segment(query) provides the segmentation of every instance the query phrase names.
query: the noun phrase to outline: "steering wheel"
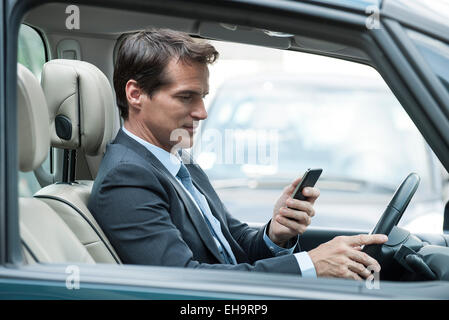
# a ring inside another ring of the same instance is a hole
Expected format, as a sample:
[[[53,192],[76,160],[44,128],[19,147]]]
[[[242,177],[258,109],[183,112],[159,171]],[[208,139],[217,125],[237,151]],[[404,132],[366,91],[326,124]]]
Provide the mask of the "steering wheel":
[[[418,187],[421,178],[415,173],[410,173],[407,177],[401,184],[394,194],[390,202],[386,208],[380,219],[370,234],[384,234],[388,236],[393,228],[393,227],[397,225],[401,218],[410,201],[414,195]],[[367,245],[361,250],[378,261],[382,265],[382,253],[381,251],[382,245]]]

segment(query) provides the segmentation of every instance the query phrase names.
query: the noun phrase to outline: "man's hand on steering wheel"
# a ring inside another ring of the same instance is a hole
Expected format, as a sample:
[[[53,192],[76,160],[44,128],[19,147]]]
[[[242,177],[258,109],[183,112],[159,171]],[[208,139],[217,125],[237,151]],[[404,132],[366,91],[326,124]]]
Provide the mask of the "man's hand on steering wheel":
[[[353,236],[339,236],[327,242],[308,252],[311,259],[314,264],[317,276],[322,277],[334,277],[361,280],[366,279],[372,275],[371,271],[380,272],[381,268],[378,262],[367,254],[361,251],[361,247],[365,245],[376,244],[382,244],[388,241],[388,237],[381,234],[366,235],[365,234]]]

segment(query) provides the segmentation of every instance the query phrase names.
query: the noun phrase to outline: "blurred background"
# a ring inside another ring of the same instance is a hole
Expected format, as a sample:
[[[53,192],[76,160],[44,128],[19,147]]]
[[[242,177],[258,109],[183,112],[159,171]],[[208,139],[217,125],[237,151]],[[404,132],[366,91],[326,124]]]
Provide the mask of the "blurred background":
[[[203,121],[195,139],[194,157],[208,175],[229,212],[241,220],[256,225],[264,224],[271,218],[273,205],[285,186],[304,173],[307,168],[323,168],[323,173],[317,185],[322,194],[315,205],[316,215],[312,220],[313,227],[365,230],[372,230],[396,189],[409,173],[416,172],[421,178],[420,186],[400,224],[413,232],[442,232],[444,193],[446,181],[445,171],[404,110],[376,70],[366,65],[315,55],[234,43],[211,41],[221,55],[218,61],[210,67],[210,95],[205,99],[209,118]]]

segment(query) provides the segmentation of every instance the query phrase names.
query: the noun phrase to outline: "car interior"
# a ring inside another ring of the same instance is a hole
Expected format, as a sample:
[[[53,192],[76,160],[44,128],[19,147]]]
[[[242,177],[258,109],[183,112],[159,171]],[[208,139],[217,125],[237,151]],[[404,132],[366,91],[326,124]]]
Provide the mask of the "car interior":
[[[19,62],[17,69],[18,152],[19,168],[21,172],[33,172],[42,187],[31,197],[20,196],[19,203],[20,232],[24,264],[56,263],[121,264],[120,258],[87,208],[90,191],[107,144],[112,141],[121,124],[112,83],[114,55],[121,34],[149,27],[164,27],[186,32],[197,38],[249,44],[285,50],[297,51],[327,56],[376,67],[379,57],[371,52],[371,45],[358,35],[353,37],[348,31],[335,38],[327,28],[320,31],[312,28],[313,24],[301,23],[302,32],[295,34],[272,31],[259,27],[231,24],[158,13],[153,13],[78,5],[81,19],[80,29],[67,29],[67,4],[51,3],[30,9],[22,23],[36,30],[43,39],[46,49],[46,62],[43,67],[40,79]],[[391,232],[389,242],[383,246],[381,254],[385,271],[381,279],[397,281],[449,279],[449,272],[442,266],[448,264],[449,234],[413,234],[395,226],[397,221],[386,221]],[[311,229],[301,239],[301,250],[309,250],[337,236],[358,234],[357,230]],[[430,272],[423,261],[396,262],[407,254],[398,248],[406,242],[409,250],[420,251],[422,257],[433,257],[433,266]],[[396,192],[395,199],[399,198],[404,212],[415,190],[404,182],[403,194]],[[43,173],[42,166],[49,157],[52,165],[52,173]]]

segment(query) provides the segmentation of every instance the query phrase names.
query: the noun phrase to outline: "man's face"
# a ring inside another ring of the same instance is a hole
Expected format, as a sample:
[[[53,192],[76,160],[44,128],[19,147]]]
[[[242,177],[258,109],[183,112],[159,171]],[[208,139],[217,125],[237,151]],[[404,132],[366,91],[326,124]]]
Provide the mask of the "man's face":
[[[193,142],[193,134],[200,121],[207,118],[207,114],[203,100],[209,89],[208,82],[209,72],[206,64],[194,62],[185,63],[176,59],[172,59],[167,66],[165,70],[166,77],[169,81],[167,85],[162,86],[154,92],[150,96],[142,92],[140,98],[140,109],[138,113],[130,113],[130,121],[137,120],[139,131],[143,131],[143,138],[169,152],[175,147],[188,148],[192,146]]]

